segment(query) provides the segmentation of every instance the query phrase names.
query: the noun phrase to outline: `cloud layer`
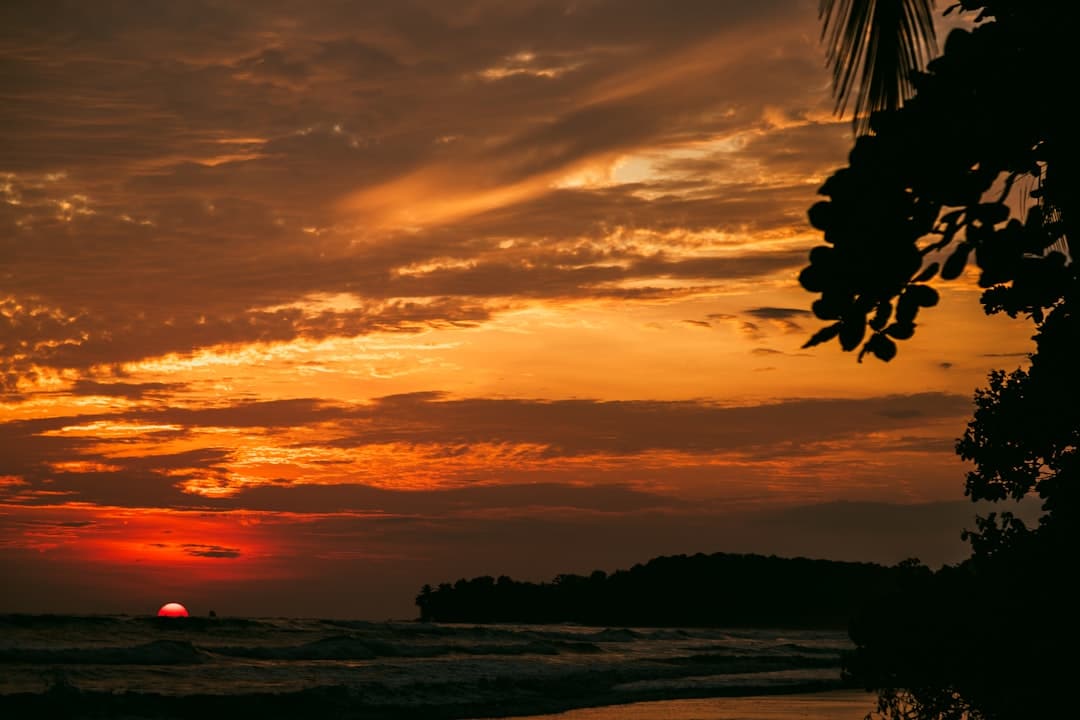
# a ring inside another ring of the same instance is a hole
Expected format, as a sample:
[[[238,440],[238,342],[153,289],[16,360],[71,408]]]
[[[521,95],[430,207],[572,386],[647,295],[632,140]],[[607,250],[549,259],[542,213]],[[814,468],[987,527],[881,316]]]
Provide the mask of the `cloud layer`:
[[[806,250],[763,247],[732,253],[754,231],[785,229],[802,218],[806,189],[836,158],[821,151],[823,138],[840,150],[846,128],[820,114],[820,59],[805,37],[808,2],[686,3],[675,14],[656,2],[530,3],[495,10],[482,3],[322,4],[309,8],[192,2],[184,9],[155,2],[110,10],[18,4],[8,12],[4,45],[7,136],[15,136],[0,168],[0,248],[9,263],[0,314],[0,341],[9,387],[42,371],[91,369],[220,345],[416,330],[433,323],[480,323],[502,308],[536,298],[663,297],[686,280],[699,290],[799,266]],[[798,153],[808,134],[815,136],[816,155]],[[312,309],[317,296],[336,296],[337,305]]]
[[[415,587],[460,573],[550,574],[637,562],[660,552],[747,550],[850,556],[845,547],[866,548],[866,559],[895,560],[903,537],[919,548],[921,529],[894,518],[923,518],[940,530],[953,520],[963,469],[950,447],[970,410],[970,394],[990,365],[1021,360],[1027,337],[1013,325],[983,326],[974,293],[959,285],[920,333],[924,343],[888,367],[858,368],[850,358],[801,351],[815,324],[795,275],[818,240],[804,219],[818,186],[843,160],[851,142],[848,123],[832,115],[813,1],[582,0],[260,3],[214,0],[83,3],[7,2],[0,15],[0,420],[0,568],[20,586],[19,609],[81,594],[109,612],[131,598],[184,589],[256,603],[265,612],[350,612],[337,595],[370,584],[352,613],[408,615]],[[104,589],[77,585],[72,568],[93,567]],[[307,603],[294,592],[299,581],[319,591]],[[954,557],[953,535],[930,551]]]

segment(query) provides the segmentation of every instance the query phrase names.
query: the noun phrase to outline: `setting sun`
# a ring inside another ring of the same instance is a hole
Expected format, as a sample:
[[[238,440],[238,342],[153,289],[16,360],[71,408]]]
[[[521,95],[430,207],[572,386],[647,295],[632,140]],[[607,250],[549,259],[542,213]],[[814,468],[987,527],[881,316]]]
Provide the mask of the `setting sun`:
[[[176,618],[190,616],[187,610],[182,604],[171,602],[162,606],[158,611],[157,616],[162,617]]]

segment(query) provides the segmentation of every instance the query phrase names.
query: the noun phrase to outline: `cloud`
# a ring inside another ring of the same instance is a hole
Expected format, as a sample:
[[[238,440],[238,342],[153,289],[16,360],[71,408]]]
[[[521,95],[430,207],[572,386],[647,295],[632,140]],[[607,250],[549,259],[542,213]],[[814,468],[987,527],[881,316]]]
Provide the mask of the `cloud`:
[[[384,513],[422,512],[427,508],[560,506],[618,510],[667,504],[684,482],[696,486],[709,474],[707,485],[754,493],[755,477],[785,472],[800,477],[788,493],[805,492],[813,472],[831,474],[859,461],[842,448],[878,437],[879,453],[949,452],[949,446],[935,441],[969,413],[969,399],[939,392],[860,399],[798,399],[753,406],[727,406],[705,401],[627,401],[454,398],[433,391],[382,397],[368,403],[348,404],[312,399],[236,403],[232,406],[193,408],[133,408],[120,412],[0,424],[0,446],[19,447],[0,471],[21,481],[5,488],[11,502],[41,505],[54,502],[56,492],[79,502],[141,507],[233,507],[321,512],[343,509]],[[870,474],[882,482],[889,470],[870,465]],[[667,490],[651,492],[651,482]]]
[[[805,332],[798,319],[811,317],[810,311],[797,308],[764,306],[746,309],[742,314],[714,313],[707,316],[711,320],[733,322],[743,336],[752,341],[762,341],[769,337],[770,331],[776,330],[786,334]],[[793,253],[801,264],[804,258],[802,250]],[[760,348],[750,351],[755,354],[764,354]]]
[[[100,382],[83,378],[77,380],[64,392],[79,396],[100,396],[124,398],[130,400],[138,400],[147,397],[160,397],[172,394],[185,388],[187,384],[181,383],[172,383],[150,382],[139,383],[121,382]]]
[[[823,105],[818,48],[802,36],[814,13],[805,2],[688,3],[676,14],[652,2],[574,4],[556,1],[484,10],[470,3],[422,3],[395,9],[366,5],[288,11],[195,3],[182,10],[158,1],[119,13],[108,24],[92,11],[20,8],[8,17],[4,50],[9,94],[8,135],[16,137],[0,171],[0,253],[13,260],[0,304],[0,370],[8,390],[59,371],[95,372],[135,360],[228,345],[412,331],[442,323],[485,324],[516,299],[620,298],[641,303],[670,300],[672,280],[698,280],[682,294],[711,292],[725,283],[793,269],[805,261],[805,249],[749,247],[737,256],[716,254],[716,234],[805,227],[804,207],[827,157],[799,153],[847,130],[816,124],[809,110],[788,112],[778,125],[776,107]],[[656,171],[622,178],[617,164],[662,166],[666,154],[701,154],[700,146],[740,138],[739,151],[765,166],[801,161],[802,171],[766,181],[756,173],[703,171],[681,179]],[[318,293],[350,295],[353,305],[310,314],[299,308]],[[572,184],[578,175],[605,179]],[[762,57],[758,43],[777,49]]]
[[[811,318],[812,314],[807,310],[803,309],[783,307],[759,307],[749,309],[745,312],[759,321],[767,321],[774,327],[785,333],[803,333],[804,329],[797,319]]]
[[[964,472],[951,447],[971,402],[951,391],[982,364],[960,361],[932,387],[899,361],[869,380],[816,355],[798,365],[776,359],[808,316],[794,277],[815,239],[805,213],[823,179],[842,162],[851,142],[849,124],[832,116],[812,1],[684,0],[677,9],[654,0],[275,4],[154,0],[112,6],[44,0],[6,6],[0,36],[4,150],[0,173],[0,559],[17,603],[38,611],[54,598],[77,598],[103,613],[141,597],[154,609],[164,588],[200,588],[204,602],[240,597],[266,612],[310,614],[318,592],[339,603],[334,611],[408,612],[417,586],[447,574],[551,574],[638,562],[657,553],[721,549],[886,557],[953,522],[945,510],[819,505],[832,498],[916,501],[957,496]],[[931,349],[920,369],[955,355]],[[945,390],[885,396],[897,388]]]
[[[762,330],[760,324],[747,321],[741,321],[739,324],[739,329],[749,340],[762,340],[766,335]]]
[[[335,441],[339,446],[400,441],[449,443],[502,442],[538,443],[549,447],[549,453],[570,455],[595,452],[634,453],[655,449],[707,452],[744,449],[751,446],[823,438],[882,429],[897,421],[964,416],[971,405],[967,397],[937,393],[852,400],[836,399],[809,399],[743,407],[726,407],[706,402],[609,401],[577,400],[540,401],[504,399],[446,399],[412,395],[382,398],[367,408],[354,411],[361,417],[368,412],[380,422],[361,434]]]
[[[15,443],[35,438],[47,447],[53,440],[64,440],[57,452],[74,453],[86,438],[57,432],[67,426],[88,427],[92,436],[96,423],[131,424],[133,434],[144,428],[178,428],[187,434],[204,427],[284,429],[329,423],[348,434],[325,443],[339,448],[398,442],[417,444],[521,443],[542,445],[559,454],[602,452],[635,453],[657,448],[709,452],[802,439],[818,439],[879,430],[941,418],[964,417],[971,409],[968,397],[938,392],[857,399],[796,399],[767,404],[731,407],[705,401],[628,401],[449,398],[440,393],[425,392],[382,397],[366,404],[349,405],[314,399],[244,402],[229,407],[136,409],[125,412],[1,424],[2,436]],[[145,457],[151,464],[186,462],[188,453]],[[208,462],[222,461],[225,451],[205,447],[199,451]]]
[[[794,318],[803,318],[812,316],[809,310],[795,308],[777,307],[758,307],[746,310],[746,313],[756,318],[764,320],[790,320]]]
[[[239,558],[242,552],[236,548],[228,548],[215,545],[194,544],[188,543],[181,546],[186,554],[197,557],[213,558],[232,559]]]
[[[170,309],[169,304],[184,297],[177,288],[174,299],[151,304],[151,298],[117,296],[97,311],[72,311],[70,305],[27,304],[10,299],[0,323],[6,322],[10,352],[2,369],[14,378],[44,367],[86,370],[173,353],[190,353],[200,348],[247,343],[267,343],[355,336],[379,332],[411,332],[446,324],[479,324],[490,319],[511,298],[641,297],[646,288],[623,288],[620,283],[653,279],[662,285],[667,278],[696,279],[705,287],[793,269],[805,261],[804,251],[751,252],[735,258],[676,258],[657,253],[624,252],[591,258],[561,252],[533,251],[515,262],[486,257],[460,265],[435,263],[423,271],[393,274],[389,268],[375,277],[363,257],[341,259],[335,268],[306,267],[302,257],[289,267],[264,268],[277,282],[250,287],[232,299],[205,297],[210,304],[200,311]],[[304,300],[313,292],[348,292],[357,280],[367,277],[363,293],[374,300],[351,296],[352,307],[312,310]],[[128,315],[122,308],[126,302],[154,308],[155,317]],[[201,282],[174,265],[171,278],[160,282]],[[323,284],[295,287],[296,297],[282,289],[323,275]],[[247,307],[261,294],[264,302],[286,301],[283,306]],[[357,268],[352,281],[345,281],[348,268]],[[244,289],[240,281],[229,292]]]
[[[674,497],[624,485],[579,486],[550,482],[492,485],[436,490],[394,490],[358,485],[314,485],[304,486],[266,485],[251,490],[235,498],[213,504],[223,508],[233,507],[306,513],[359,512],[377,514],[370,519],[378,523],[380,514],[387,523],[398,517],[438,517],[500,514],[504,516],[542,514],[546,511],[581,511],[618,514],[651,509],[680,507],[684,503]]]

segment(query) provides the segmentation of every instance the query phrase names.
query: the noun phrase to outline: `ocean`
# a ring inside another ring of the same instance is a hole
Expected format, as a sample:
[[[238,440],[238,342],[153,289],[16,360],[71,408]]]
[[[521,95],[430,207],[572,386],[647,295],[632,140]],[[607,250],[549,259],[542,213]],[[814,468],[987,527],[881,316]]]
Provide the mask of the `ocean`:
[[[638,717],[677,717],[669,713],[648,715],[651,702],[715,697],[765,698],[841,689],[840,656],[851,646],[845,632],[825,630],[657,628],[600,628],[560,625],[475,625],[274,618],[168,618],[125,616],[58,616],[0,615],[0,714],[5,717],[168,718],[252,717],[267,718],[423,718],[427,719],[504,718],[602,706],[638,707]],[[694,717],[715,717],[703,711]]]

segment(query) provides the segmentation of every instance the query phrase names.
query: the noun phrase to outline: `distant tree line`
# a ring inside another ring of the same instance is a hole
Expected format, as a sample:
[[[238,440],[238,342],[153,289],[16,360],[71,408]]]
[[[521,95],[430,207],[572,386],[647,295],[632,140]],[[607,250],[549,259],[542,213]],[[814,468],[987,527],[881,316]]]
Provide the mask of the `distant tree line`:
[[[562,573],[549,582],[534,583],[486,576],[423,587],[416,599],[422,621],[465,622],[580,623],[590,625],[655,626],[741,626],[844,627],[866,598],[895,586],[900,569],[875,564],[767,556],[751,554],[694,554],[661,557],[609,574],[599,569],[587,576]]]

